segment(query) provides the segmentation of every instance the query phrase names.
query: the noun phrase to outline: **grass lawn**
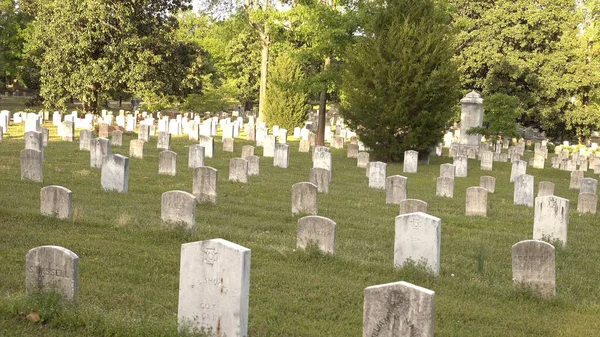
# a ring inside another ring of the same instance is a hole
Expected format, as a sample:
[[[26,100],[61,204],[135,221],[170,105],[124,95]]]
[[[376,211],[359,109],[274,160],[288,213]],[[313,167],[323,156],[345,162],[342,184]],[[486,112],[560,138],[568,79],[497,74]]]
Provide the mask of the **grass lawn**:
[[[180,245],[184,243],[220,237],[251,249],[249,336],[361,336],[364,287],[403,280],[435,291],[436,336],[595,336],[600,332],[600,249],[597,216],[576,213],[577,191],[568,189],[570,173],[549,168],[543,170],[527,168],[537,184],[544,180],[556,183],[555,194],[571,200],[568,248],[556,250],[557,296],[546,301],[529,292],[512,287],[511,245],[533,237],[533,208],[513,205],[513,187],[509,180],[511,163],[494,162],[493,172],[480,171],[478,160],[469,160],[469,177],[457,178],[453,200],[434,196],[440,164],[452,162],[450,157],[435,157],[415,174],[403,174],[401,164],[388,164],[387,175],[407,175],[409,196],[429,202],[429,214],[442,219],[441,273],[437,280],[415,267],[393,269],[394,223],[399,207],[385,204],[385,191],[369,189],[364,169],[356,168],[356,159],[347,159],[345,150],[333,150],[333,177],[329,194],[319,194],[319,214],[337,222],[336,252],[334,256],[295,249],[298,217],[291,215],[291,185],[309,180],[310,154],[298,152],[298,141],[291,141],[291,156],[289,169],[273,168],[273,158],[261,158],[260,176],[250,178],[247,184],[227,182],[229,159],[241,156],[241,146],[252,143],[236,140],[234,153],[223,153],[219,136],[215,145],[215,158],[206,158],[206,164],[219,170],[218,205],[197,205],[197,230],[194,237],[178,229],[164,229],[160,219],[161,193],[172,190],[192,191],[192,170],[187,167],[188,136],[172,138],[172,150],[179,154],[177,176],[158,176],[158,153],[156,136],[145,146],[144,159],[130,159],[129,194],[102,191],[99,170],[90,168],[89,152],[78,151],[78,142],[60,142],[52,125],[44,125],[50,129],[50,143],[45,152],[43,184],[20,180],[19,152],[24,146],[22,126],[11,126],[0,146],[0,336],[176,336]],[[29,249],[43,245],[59,245],[71,250],[80,256],[79,306],[62,308],[52,296],[25,297],[25,255]],[[49,185],[61,185],[73,191],[74,221],[61,221],[39,215],[40,188]],[[481,175],[496,176],[496,193],[488,195],[488,218],[464,216],[466,188],[479,185]],[[128,156],[131,134],[125,134],[122,147],[112,147],[112,152]],[[24,318],[31,310],[39,310],[44,323],[32,323]]]

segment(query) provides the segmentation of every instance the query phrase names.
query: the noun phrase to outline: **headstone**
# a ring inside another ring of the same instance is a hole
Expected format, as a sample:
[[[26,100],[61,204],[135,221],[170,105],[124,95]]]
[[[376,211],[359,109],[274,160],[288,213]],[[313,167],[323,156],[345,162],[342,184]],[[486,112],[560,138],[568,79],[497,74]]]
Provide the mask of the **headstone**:
[[[177,172],[177,155],[175,152],[168,150],[164,150],[159,153],[159,175],[166,175],[175,176]]]
[[[276,142],[276,136],[274,135],[266,135],[264,136],[263,145],[263,157],[274,157],[275,146]]]
[[[488,193],[494,193],[495,191],[495,186],[496,180],[494,177],[488,176],[481,176],[480,179],[480,187],[481,187],[487,190]]]
[[[65,248],[57,246],[41,246],[29,250],[26,257],[26,291],[28,295],[39,291],[44,292],[51,291],[56,292],[68,300],[77,302],[78,295],[79,257],[71,251]]]
[[[427,203],[421,200],[415,199],[405,199],[400,202],[399,207],[399,215],[407,214],[412,213],[418,212],[427,213],[428,205]]]
[[[90,167],[95,168],[101,168],[103,163],[104,156],[111,154],[111,149],[110,144],[108,139],[104,138],[97,138],[93,140],[92,146],[90,152]]]
[[[331,153],[329,148],[320,146],[314,148],[313,159],[313,168],[322,168],[327,170],[330,172],[329,177],[331,181],[332,163],[332,158]]]
[[[439,196],[444,197],[453,198],[454,184],[454,179],[449,177],[438,177],[436,181],[436,195]]]
[[[492,171],[493,167],[493,153],[489,151],[486,151],[482,153],[481,158],[481,170],[486,171]]]
[[[247,183],[248,179],[248,164],[247,160],[240,158],[233,158],[230,160],[229,171],[229,181]]]
[[[287,142],[288,130],[284,129],[280,129],[278,135],[277,133],[278,139],[278,143],[281,144],[287,144]]]
[[[544,196],[549,196],[554,194],[555,184],[551,182],[545,181],[543,181],[539,183],[538,188],[538,192],[537,196],[539,197]]]
[[[418,167],[418,151],[409,150],[404,152],[404,157],[403,172],[408,173],[417,173]]]
[[[480,216],[487,217],[487,189],[480,187],[469,187],[466,191],[466,207],[465,216]]]
[[[217,204],[217,188],[218,174],[217,170],[211,167],[205,166],[194,168],[193,179],[193,194],[197,199],[198,203],[210,203]]]
[[[403,267],[406,262],[411,261],[417,264],[422,263],[430,270],[434,277],[439,276],[440,262],[441,232],[441,219],[421,212],[398,215],[395,220],[394,267]]]
[[[408,178],[400,175],[394,175],[386,178],[386,204],[395,204],[399,205],[401,201],[407,199],[408,191]]]
[[[539,152],[535,152],[533,159],[533,167],[539,169],[543,169],[545,164],[545,158],[543,153]]]
[[[247,159],[248,156],[253,156],[254,154],[254,147],[250,145],[243,145],[242,148],[241,158],[246,159]]]
[[[72,192],[68,189],[62,186],[51,185],[42,188],[40,194],[40,214],[47,216],[53,216],[59,219],[63,219],[70,220],[72,217]]]
[[[44,158],[44,152],[42,134],[41,132],[33,131],[29,131],[24,134],[25,145],[25,149],[30,149],[38,151],[41,153],[42,161]]]
[[[545,196],[535,198],[534,222],[533,239],[536,240],[547,240],[552,241],[557,240],[566,246],[569,217],[569,200],[555,196]]]
[[[111,141],[111,146],[122,146],[122,142],[123,132],[119,130],[115,130],[112,132]]]
[[[441,164],[440,167],[440,177],[447,177],[453,179],[455,178],[455,166],[451,164],[447,163],[445,164]]]
[[[582,181],[584,177],[584,172],[582,171],[576,170],[578,171],[572,171],[570,176],[570,180],[569,189],[580,189],[582,184]]]
[[[349,144],[347,148],[347,158],[358,158],[359,150],[359,149],[358,145],[350,144]]]
[[[247,160],[248,164],[248,176],[258,176],[260,172],[260,157],[254,155],[250,155],[245,158]]]
[[[461,113],[460,144],[478,147],[481,140],[481,135],[477,134],[467,134],[468,130],[474,127],[481,127],[483,122],[483,100],[477,92],[473,91],[465,96],[461,101]]]
[[[197,202],[195,197],[193,194],[183,191],[175,190],[173,191],[163,192],[161,200],[161,218],[163,222],[172,223],[180,223],[184,225],[186,229],[192,233],[195,233],[196,225],[196,206]]]
[[[460,155],[456,155],[453,160],[453,164],[455,168],[455,177],[467,177],[468,173],[468,160],[466,156]]]
[[[214,150],[214,139],[211,137],[204,136],[200,136],[199,145],[203,146],[205,150],[204,151],[205,157],[209,158],[213,158]]]
[[[332,142],[332,148],[337,149],[343,149],[344,145],[344,139],[343,137],[339,137],[335,136],[337,137],[333,137]]]
[[[247,336],[250,280],[250,249],[241,246],[222,239],[214,239],[183,244],[181,248],[178,314],[178,326],[180,331],[198,331],[203,330],[213,336],[236,336],[243,337]]]
[[[138,139],[145,142],[149,142],[150,140],[150,125],[140,124],[138,128]]]
[[[312,168],[310,171],[310,182],[317,186],[318,193],[329,193],[329,171],[325,169],[321,168]]]
[[[550,244],[543,241],[535,240],[523,240],[512,246],[512,275],[513,281],[516,286],[531,288],[538,293],[544,298],[549,298],[555,296],[556,292],[555,287],[556,278],[555,257],[555,248]]]
[[[362,168],[367,168],[368,164],[369,164],[370,154],[367,152],[359,152],[357,156],[357,167]]]
[[[398,282],[373,286],[365,288],[364,293],[363,324],[363,337],[399,337],[404,336],[433,337],[435,328],[434,291],[402,281]]]
[[[330,219],[320,216],[312,215],[310,216],[305,216],[298,220],[297,242],[296,247],[299,248],[304,249],[313,243],[320,250],[326,253],[334,254],[335,250],[335,245],[336,223]]]
[[[74,122],[70,121],[63,121],[62,124],[61,130],[62,140],[65,141],[69,142],[73,142],[75,137],[75,129]]]
[[[596,214],[597,208],[597,195],[594,193],[583,192],[578,195],[578,199],[577,210],[580,213],[587,213]]]
[[[387,164],[382,162],[371,162],[369,165],[369,188],[380,189],[386,189]]]
[[[42,152],[32,149],[25,149],[20,151],[21,178],[21,180],[31,180],[37,182],[43,182],[42,157]]]
[[[302,139],[299,143],[299,152],[303,153],[307,153],[310,152],[310,142],[307,140]]]
[[[171,149],[171,134],[167,132],[159,132],[158,134],[157,147],[158,149],[169,150]]]
[[[514,205],[524,205],[530,207],[534,207],[534,177],[531,175],[523,174],[516,177],[514,183]]]
[[[302,182],[292,185],[292,214],[307,214],[318,215],[318,191],[317,186],[311,183],[307,182]]]
[[[583,178],[582,181],[580,188],[580,193],[589,193],[596,194],[598,181],[596,179],[592,178]]]
[[[107,154],[103,159],[101,174],[101,185],[103,189],[109,191],[114,190],[121,193],[125,193],[128,192],[128,180],[129,158],[118,154]]]
[[[205,150],[203,146],[199,145],[190,145],[189,149],[188,158],[188,167],[191,168],[195,168],[199,167],[204,166],[205,160]]]
[[[79,150],[86,151],[91,151],[92,148],[94,143],[93,144],[94,136],[93,131],[89,130],[81,130],[80,133],[80,137]]]
[[[510,180],[510,182],[514,182],[516,177],[520,175],[526,174],[527,164],[527,162],[520,160],[518,161],[514,161],[512,164]]]
[[[287,168],[289,167],[289,162],[290,146],[286,144],[281,144],[279,143],[275,145],[274,158],[274,167]]]
[[[246,125],[247,127],[247,131],[246,129],[247,135],[246,140],[251,141],[255,141],[256,139],[256,126],[254,125]]]
[[[223,152],[234,152],[234,138],[222,138]]]
[[[143,159],[144,145],[144,141],[135,139],[130,141],[130,145],[129,156],[133,158],[142,159]]]

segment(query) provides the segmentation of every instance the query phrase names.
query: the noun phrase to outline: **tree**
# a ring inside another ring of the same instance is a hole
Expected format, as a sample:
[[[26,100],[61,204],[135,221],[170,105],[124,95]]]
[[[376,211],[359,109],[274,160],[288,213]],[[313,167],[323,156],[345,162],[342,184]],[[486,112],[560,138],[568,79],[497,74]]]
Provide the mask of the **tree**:
[[[488,140],[495,143],[498,139],[508,139],[519,136],[516,125],[517,118],[521,115],[522,111],[520,104],[519,98],[500,93],[497,93],[485,98],[484,103],[483,127],[475,127],[467,130],[467,134],[479,134],[484,136]]]
[[[160,109],[172,105],[191,92],[200,92],[202,75],[205,71],[205,53],[193,45],[177,39],[174,33],[177,22],[171,13],[187,8],[188,1],[171,0],[111,1],[75,0],[32,0],[24,3],[26,10],[34,16],[26,49],[40,69],[41,77],[41,93],[48,108],[64,106],[71,96],[81,99],[86,111],[97,112],[101,93],[112,91],[122,91],[140,96],[150,108]]]
[[[286,54],[282,54],[277,57],[274,64],[270,69],[264,116],[265,120],[268,125],[278,125],[283,128],[290,130],[303,124],[306,120],[309,107],[308,102],[308,94],[302,91],[303,88],[295,85],[304,79],[304,74],[301,68],[297,62]]]
[[[20,10],[15,0],[0,0],[0,82],[7,84],[11,84],[16,80],[25,80],[29,79],[28,73],[30,65],[25,58],[23,54],[23,48],[25,32],[27,24],[31,19],[27,14]],[[23,84],[31,84],[36,81],[27,81]]]
[[[363,32],[355,46],[348,48],[346,67],[343,77],[343,115],[350,127],[356,131],[360,138],[377,156],[392,160],[398,160],[405,150],[411,149],[428,154],[432,146],[439,142],[446,123],[452,114],[452,107],[459,98],[457,69],[452,60],[452,39],[450,25],[451,18],[437,0],[376,0],[367,4],[361,10]]]

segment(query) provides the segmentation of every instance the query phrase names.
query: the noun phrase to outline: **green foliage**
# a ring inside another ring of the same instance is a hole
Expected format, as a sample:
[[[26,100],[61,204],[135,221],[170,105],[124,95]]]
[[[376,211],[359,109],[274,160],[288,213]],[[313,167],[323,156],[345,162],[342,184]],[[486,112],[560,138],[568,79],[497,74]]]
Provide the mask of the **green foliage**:
[[[453,111],[453,107],[458,98],[458,76],[452,60],[450,18],[443,8],[435,0],[379,0],[368,4],[361,10],[364,17],[364,35],[359,37],[356,45],[348,49],[346,69],[343,75],[344,103],[343,115],[350,127],[356,131],[362,141],[379,156],[391,160],[397,160],[409,149],[426,152],[441,139],[443,130]]]
[[[270,67],[264,119],[269,126],[276,125],[289,130],[301,126],[306,121],[309,108],[308,101],[308,94],[295,84],[302,81],[305,76],[300,66],[296,61],[285,54],[276,57],[274,64]]]
[[[0,0],[0,82],[3,86],[13,84],[13,79],[21,80],[21,76],[26,76],[30,64],[27,64],[23,54],[23,48],[26,25],[31,19],[28,15],[19,9],[17,1],[13,0]]]
[[[484,110],[483,127],[475,127],[467,130],[467,134],[479,134],[485,136],[489,141],[496,142],[499,138],[508,139],[519,136],[516,125],[517,118],[521,115],[522,111],[520,104],[519,98],[500,93],[496,93],[484,99]]]
[[[213,83],[212,78],[212,74],[207,74],[203,79],[203,94],[192,94],[188,96],[183,104],[182,103],[181,109],[185,111],[202,112],[214,112],[227,110],[233,108],[235,100],[232,103],[232,98],[235,94],[236,88],[232,86],[233,82],[227,82],[224,84],[218,86]]]

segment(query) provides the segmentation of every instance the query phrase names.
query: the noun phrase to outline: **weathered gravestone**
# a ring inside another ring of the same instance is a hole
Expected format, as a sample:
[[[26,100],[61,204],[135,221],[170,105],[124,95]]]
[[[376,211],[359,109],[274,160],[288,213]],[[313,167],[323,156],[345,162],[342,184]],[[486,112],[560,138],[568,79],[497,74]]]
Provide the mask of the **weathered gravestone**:
[[[489,151],[486,151],[481,154],[481,170],[486,171],[492,171],[493,167],[493,153]]]
[[[477,92],[473,91],[466,95],[461,100],[461,117],[460,140],[460,144],[463,144],[471,146],[478,147],[481,140],[481,135],[477,134],[468,134],[467,131],[473,127],[481,127],[483,122],[483,100]]]
[[[121,193],[126,193],[128,190],[128,180],[129,162],[129,158],[118,154],[109,154],[103,158],[101,173],[101,185],[103,189],[109,191],[114,190]]]
[[[62,186],[51,185],[42,188],[40,194],[40,214],[47,216],[54,216],[59,219],[65,219],[70,220],[72,217],[72,192],[68,189]]]
[[[247,157],[255,155],[254,154],[254,147],[250,145],[243,145],[242,148],[241,158],[243,159],[247,159]]]
[[[115,130],[112,132],[111,141],[111,146],[122,146],[122,144],[123,132],[119,130]]]
[[[580,213],[587,213],[596,214],[597,210],[597,195],[593,193],[590,193],[584,192],[579,194],[578,198],[577,211]]]
[[[247,183],[248,179],[248,164],[247,160],[240,158],[233,158],[230,160],[229,171],[229,181],[236,182]]]
[[[248,175],[251,176],[258,176],[260,172],[260,157],[259,157],[255,155],[251,155],[244,158],[247,160],[248,164]]]
[[[299,143],[299,152],[303,153],[307,153],[310,152],[310,142],[309,140],[301,139]]]
[[[265,135],[263,141],[263,157],[274,157],[275,146],[276,142],[276,136],[274,135]]]
[[[466,189],[466,207],[465,216],[480,216],[487,217],[487,189],[480,187],[471,187]]]
[[[433,337],[435,328],[434,291],[402,281],[398,282],[367,287],[364,291],[363,326],[363,337],[406,337],[410,336],[421,337]]]
[[[581,187],[582,181],[584,177],[584,172],[582,171],[577,170],[571,172],[570,179],[569,189],[580,189]]]
[[[140,124],[138,128],[138,140],[140,140],[144,142],[149,142],[150,140],[150,125]]]
[[[453,198],[454,184],[455,182],[453,178],[447,177],[445,177],[441,176],[443,177],[438,177],[436,181],[436,195],[439,196],[444,197]]]
[[[222,138],[223,152],[234,152],[234,138]]]
[[[518,161],[514,161],[512,164],[510,180],[510,182],[514,182],[516,178],[516,177],[521,175],[526,174],[527,164],[527,162],[520,160]]]
[[[544,196],[535,198],[535,201],[533,236],[533,240],[548,240],[550,241],[559,240],[565,247],[567,242],[567,236],[569,220],[569,200],[555,196]]]
[[[211,167],[205,166],[194,168],[193,177],[193,194],[197,199],[198,203],[210,203],[217,204],[217,188],[218,174],[217,170]]]
[[[406,200],[402,200],[399,204],[399,215],[407,214],[412,213],[418,212],[427,213],[428,205],[427,203],[421,200],[415,199],[404,199]]]
[[[106,123],[100,123],[99,126],[99,137],[108,138],[109,134],[109,129],[110,125]]]
[[[301,182],[293,185],[292,188],[292,214],[307,214],[318,215],[318,191],[317,186],[309,182]]]
[[[289,145],[279,143],[275,145],[274,156],[274,161],[273,163],[274,167],[287,168],[289,167],[290,147]]]
[[[535,152],[533,159],[533,167],[539,169],[543,169],[545,164],[545,159],[544,154],[539,152]]]
[[[404,152],[403,172],[408,173],[417,173],[418,167],[418,152],[413,150],[409,150]]]
[[[387,164],[382,162],[371,162],[369,165],[369,188],[380,189],[386,189]]]
[[[213,158],[214,150],[214,141],[213,137],[201,136],[198,144],[204,147],[205,157],[212,158]]]
[[[174,190],[174,191],[163,192],[161,199],[161,218],[163,222],[176,224],[180,223],[184,225],[186,230],[190,231],[192,234],[195,233],[196,227],[196,207],[197,201],[194,195],[184,191]]]
[[[441,164],[440,167],[440,177],[447,177],[453,179],[455,178],[455,166],[451,164],[447,163],[445,164]]]
[[[175,152],[168,150],[164,150],[159,153],[159,175],[166,175],[175,176],[177,172],[177,155]]]
[[[459,155],[454,157],[453,161],[453,165],[455,168],[455,177],[467,177],[468,173],[468,161],[467,157],[462,155]]]
[[[251,253],[249,249],[222,239],[209,240],[182,244],[181,251],[179,291],[178,314],[178,327],[180,331],[203,331],[212,336],[246,337],[248,328],[249,285],[250,281],[250,263]]]
[[[28,295],[39,291],[44,292],[52,291],[58,293],[69,301],[77,302],[78,294],[79,258],[75,253],[65,248],[57,246],[41,246],[29,250],[26,257],[26,291]]]
[[[357,167],[362,168],[367,168],[368,164],[369,164],[370,154],[367,152],[359,152],[357,156]]]
[[[596,194],[598,181],[596,179],[592,178],[583,178],[581,184],[580,189],[580,193],[589,193]]]
[[[512,274],[513,282],[516,286],[530,288],[539,293],[542,297],[547,298],[553,297],[556,293],[555,286],[556,279],[555,256],[555,248],[550,244],[546,242],[537,240],[523,240],[512,246]]]
[[[554,194],[555,184],[551,182],[545,181],[543,181],[539,183],[538,188],[538,192],[537,196],[539,197],[544,196],[549,196]]]
[[[329,178],[331,181],[332,171],[332,158],[331,153],[329,148],[321,146],[314,147],[313,158],[313,168],[321,168],[325,169],[329,171]]]
[[[534,176],[526,174],[523,174],[516,177],[514,183],[514,196],[513,200],[515,205],[524,205],[530,207],[534,207]]]
[[[325,169],[321,168],[312,168],[310,171],[310,182],[317,186],[318,193],[329,193],[329,171]]]
[[[400,175],[395,175],[386,178],[386,204],[395,204],[399,205],[401,201],[407,199],[408,189],[408,178]]]
[[[25,149],[30,149],[38,151],[41,153],[42,160],[44,159],[43,136],[41,132],[33,131],[29,131],[24,134],[25,145]]]
[[[144,145],[144,141],[135,139],[130,141],[130,148],[129,153],[130,157],[139,159],[143,159]]]
[[[410,261],[418,264],[422,262],[435,278],[439,275],[440,263],[441,231],[441,219],[421,212],[398,215],[395,220],[395,228],[394,263],[395,267],[402,267],[406,263]]]
[[[91,151],[91,150],[93,146],[94,136],[93,131],[89,130],[81,130],[80,133],[80,137],[79,150],[86,151]]]
[[[359,148],[359,146],[354,144],[349,144],[347,148],[347,158],[358,158]]]
[[[74,122],[70,121],[63,121],[61,125],[61,130],[62,140],[65,141],[69,142],[73,142],[75,137],[75,129]]]
[[[36,150],[30,149],[25,149],[20,151],[21,178],[21,180],[31,180],[37,182],[43,182],[42,157],[41,152]]]
[[[342,137],[336,137],[338,136],[332,138],[331,144],[332,148],[337,149],[343,149],[344,145],[344,138]]]
[[[188,167],[193,169],[204,166],[205,162],[205,149],[203,146],[199,145],[195,144],[197,145],[190,145],[188,152]]]
[[[171,146],[171,134],[167,132],[158,132],[157,149],[170,150]]]
[[[320,216],[313,215],[309,216],[306,216],[298,220],[297,242],[296,247],[304,249],[311,244],[314,244],[320,250],[326,253],[334,254],[335,250],[335,245],[336,223],[330,219]]]
[[[488,193],[495,193],[495,186],[496,180],[494,177],[488,176],[481,176],[480,179],[480,187],[481,187],[487,190]]]
[[[104,138],[95,138],[93,141],[92,146],[90,150],[90,167],[95,168],[101,168],[103,164],[103,157],[111,154],[111,145],[108,139]]]

